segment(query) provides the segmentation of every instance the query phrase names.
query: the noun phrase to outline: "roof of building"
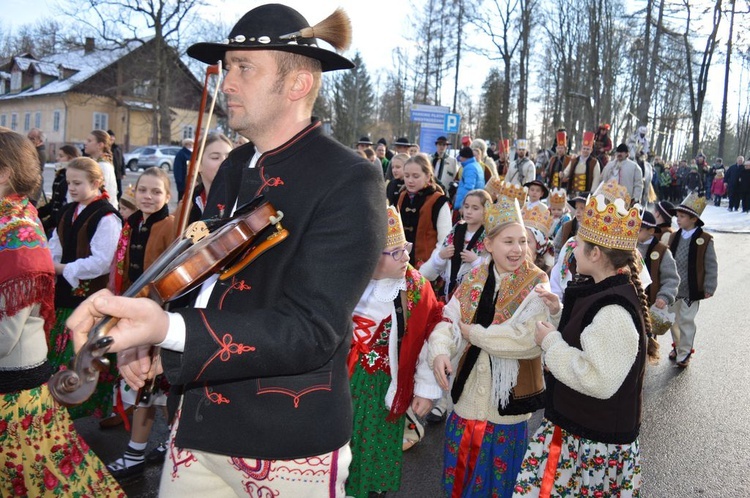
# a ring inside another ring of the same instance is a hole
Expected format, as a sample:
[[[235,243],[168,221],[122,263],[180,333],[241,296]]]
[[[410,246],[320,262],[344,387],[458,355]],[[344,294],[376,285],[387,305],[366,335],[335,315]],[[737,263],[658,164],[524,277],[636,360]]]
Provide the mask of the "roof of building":
[[[82,48],[64,53],[51,55],[38,60],[29,54],[23,54],[12,58],[11,67],[15,64],[23,71],[27,71],[31,66],[37,72],[57,78],[36,89],[30,87],[20,92],[0,95],[0,100],[7,100],[52,94],[65,93],[97,74],[120,59],[143,45],[143,41],[131,41],[123,46],[114,48],[98,48],[88,53]],[[61,78],[63,72],[61,68],[73,73],[65,79]],[[145,43],[153,39],[149,37]]]

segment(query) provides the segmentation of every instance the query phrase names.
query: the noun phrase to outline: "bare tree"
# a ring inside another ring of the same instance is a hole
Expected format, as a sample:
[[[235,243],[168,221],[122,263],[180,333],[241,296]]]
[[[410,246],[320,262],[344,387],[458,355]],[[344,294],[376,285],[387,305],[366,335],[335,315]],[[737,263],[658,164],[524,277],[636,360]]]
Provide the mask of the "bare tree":
[[[682,0],[686,11],[685,29],[683,33],[683,40],[685,52],[692,119],[692,130],[691,155],[695,156],[700,148],[701,135],[700,134],[702,117],[708,82],[708,73],[717,43],[717,35],[722,16],[722,0],[716,0],[712,10],[712,30],[705,40],[705,47],[700,57],[697,79],[694,77],[695,53],[690,39],[692,24],[692,14],[690,0]]]
[[[185,26],[193,20],[196,8],[204,4],[203,0],[151,0],[147,2],[136,0],[83,0],[67,6],[65,13],[76,21],[83,28],[87,28],[97,34],[98,38],[114,46],[124,46],[134,42],[145,43],[150,37],[154,37],[154,58],[153,62],[154,80],[154,124],[154,144],[171,137],[172,119],[170,109],[169,77],[174,66],[167,63],[170,59],[167,54],[167,50],[176,50],[180,43],[180,34]]]

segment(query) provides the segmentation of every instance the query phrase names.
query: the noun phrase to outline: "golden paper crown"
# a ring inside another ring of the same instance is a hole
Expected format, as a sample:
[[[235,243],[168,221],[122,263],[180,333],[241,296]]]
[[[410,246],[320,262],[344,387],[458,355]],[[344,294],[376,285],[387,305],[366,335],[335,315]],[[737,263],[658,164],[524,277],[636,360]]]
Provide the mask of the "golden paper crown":
[[[484,225],[485,233],[490,233],[493,228],[509,223],[518,223],[523,225],[523,218],[517,198],[500,195],[495,203],[485,203],[485,208]]]
[[[542,204],[536,204],[532,209],[523,208],[522,213],[524,223],[527,228],[534,228],[543,233],[545,237],[548,237],[551,230],[554,218],[548,208]]]
[[[484,188],[491,196],[493,200],[502,196],[518,199],[519,207],[525,204],[528,192],[528,188],[506,182],[498,177],[493,176],[487,183]]]
[[[616,180],[612,179],[605,183],[602,183],[593,194],[594,196],[602,194],[609,203],[613,203],[617,199],[622,199],[625,206],[629,206],[631,202],[631,198],[626,187],[619,184]]]
[[[391,247],[402,246],[407,242],[405,236],[401,219],[400,214],[394,206],[389,206],[387,209],[387,230],[386,247]]]
[[[688,195],[676,209],[686,211],[699,219],[707,204],[706,198],[698,195],[695,191],[691,191]]]
[[[637,208],[628,209],[622,199],[617,199],[612,203],[607,203],[603,195],[599,194],[588,199],[578,233],[581,238],[591,243],[611,249],[632,250],[637,247],[638,234],[641,226],[641,217]]]
[[[120,199],[120,201],[124,201],[127,205],[131,205],[133,209],[136,209],[135,196],[135,192],[134,187],[131,183],[125,190]]]
[[[567,200],[567,193],[565,189],[557,188],[551,190],[549,201],[549,208],[558,208],[562,209],[566,206]]]

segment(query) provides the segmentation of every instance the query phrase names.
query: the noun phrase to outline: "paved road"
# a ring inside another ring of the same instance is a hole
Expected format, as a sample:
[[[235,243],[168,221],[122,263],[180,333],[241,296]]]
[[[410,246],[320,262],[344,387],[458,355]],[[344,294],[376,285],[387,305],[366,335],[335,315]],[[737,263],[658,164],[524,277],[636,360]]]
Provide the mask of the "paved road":
[[[750,304],[750,235],[718,233],[715,237],[720,269],[719,288],[715,297],[703,303],[697,317],[698,331],[694,358],[688,369],[680,370],[665,358],[671,341],[668,335],[660,338],[664,359],[647,369],[644,391],[644,410],[641,437],[644,477],[643,496],[660,498],[677,497],[750,497],[750,463],[750,404],[747,393],[750,382],[750,329],[748,308]],[[428,427],[426,439],[404,455],[402,490],[390,496],[416,498],[441,496],[442,427]],[[76,421],[76,427],[105,462],[117,457],[127,444],[128,434],[122,429],[100,430],[93,419]],[[159,466],[151,466],[143,476],[125,480],[121,483],[131,498],[157,497]],[[158,418],[151,445],[166,437],[166,424]],[[536,414],[531,426],[539,425],[541,414]]]

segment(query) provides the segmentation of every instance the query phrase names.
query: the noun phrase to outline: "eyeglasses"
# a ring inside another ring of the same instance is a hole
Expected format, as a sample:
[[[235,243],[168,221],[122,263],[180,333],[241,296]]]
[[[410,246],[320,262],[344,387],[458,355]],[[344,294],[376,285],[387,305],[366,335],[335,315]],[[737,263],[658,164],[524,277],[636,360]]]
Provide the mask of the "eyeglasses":
[[[403,248],[392,250],[394,251],[385,251],[380,254],[386,255],[390,255],[395,261],[399,261],[403,259],[404,255],[408,257],[412,249],[413,245],[412,243],[406,243]]]

